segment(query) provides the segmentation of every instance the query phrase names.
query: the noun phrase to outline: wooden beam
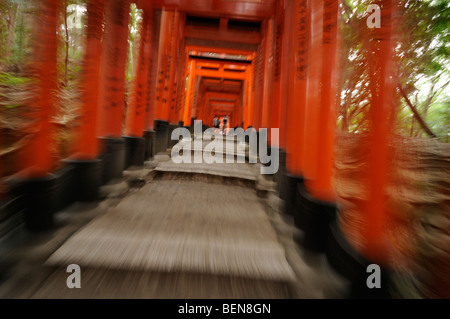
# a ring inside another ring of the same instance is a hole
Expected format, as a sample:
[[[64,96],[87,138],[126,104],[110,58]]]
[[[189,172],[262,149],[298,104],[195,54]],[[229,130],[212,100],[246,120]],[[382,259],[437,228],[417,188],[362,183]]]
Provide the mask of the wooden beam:
[[[246,76],[245,73],[240,73],[225,71],[222,72],[218,71],[213,71],[201,69],[197,69],[196,71],[196,75],[198,76],[214,78],[225,79],[241,80],[245,80]]]
[[[196,38],[186,37],[186,44],[190,46],[205,47],[214,47],[221,50],[236,50],[253,51],[257,50],[258,45],[253,43],[249,43],[229,42],[221,41],[217,39],[208,39]]]
[[[175,7],[179,10],[192,14],[213,17],[225,17],[237,19],[255,20],[257,21],[272,16],[275,8],[275,0],[246,0],[248,1],[223,0],[153,0],[153,6],[156,8],[161,8],[165,6],[171,6]]]
[[[225,42],[239,43],[252,44],[257,45],[261,40],[261,34],[258,32],[252,32],[232,31],[228,30],[226,31],[199,29],[195,27],[191,26],[186,26],[185,31],[185,36],[188,38],[200,39],[205,40],[211,40]]]
[[[188,51],[198,51],[197,55],[202,52],[208,52],[220,54],[225,53],[225,54],[234,55],[245,55],[247,56],[247,60],[251,60],[252,58],[252,53],[253,51],[228,48],[219,48],[215,46],[204,46],[190,45],[186,47]]]

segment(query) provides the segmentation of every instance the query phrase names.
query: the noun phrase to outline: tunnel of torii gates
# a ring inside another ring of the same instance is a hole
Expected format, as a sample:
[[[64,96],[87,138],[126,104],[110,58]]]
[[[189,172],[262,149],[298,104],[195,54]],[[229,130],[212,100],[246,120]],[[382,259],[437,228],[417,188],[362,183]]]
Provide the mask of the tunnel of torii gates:
[[[229,128],[243,125],[244,129],[279,128],[279,140],[269,142],[271,147],[280,149],[281,170],[275,175],[287,213],[294,215],[296,225],[305,231],[305,244],[317,250],[326,250],[328,238],[342,235],[336,222],[337,201],[332,180],[337,101],[337,80],[340,70],[337,64],[338,40],[338,0],[272,0],[250,1],[210,0],[142,0],[135,3],[142,12],[138,65],[126,111],[124,105],[130,0],[88,0],[85,52],[81,93],[82,107],[73,154],[62,162],[73,172],[74,186],[65,192],[82,202],[98,199],[99,187],[113,178],[122,177],[122,171],[131,165],[140,165],[168,147],[170,130],[179,126],[192,127],[193,118],[211,127],[213,116],[229,116]],[[57,89],[57,35],[58,17],[62,9],[59,0],[36,0],[40,16],[36,32],[37,43],[34,60],[38,83],[35,113],[37,131],[29,141],[21,157],[20,178],[26,181],[28,201],[34,211],[26,219],[30,228],[44,228],[52,226],[55,204],[43,199],[53,188],[64,189],[55,171],[55,158],[52,153],[52,92]],[[381,28],[366,29],[369,41],[372,133],[372,155],[369,162],[367,183],[368,199],[360,208],[369,225],[365,230],[364,257],[383,265],[389,259],[383,233],[384,206],[383,191],[385,187],[389,118],[392,89],[389,79],[392,66],[391,41],[392,0],[382,1]],[[343,246],[336,239],[335,246]]]

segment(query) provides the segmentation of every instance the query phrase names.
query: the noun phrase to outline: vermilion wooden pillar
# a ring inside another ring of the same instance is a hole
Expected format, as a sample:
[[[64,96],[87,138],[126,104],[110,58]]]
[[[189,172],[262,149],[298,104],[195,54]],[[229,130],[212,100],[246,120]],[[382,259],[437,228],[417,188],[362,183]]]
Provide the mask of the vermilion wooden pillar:
[[[178,52],[179,60],[179,66],[177,69],[177,85],[175,95],[175,115],[176,121],[183,121],[183,100],[186,87],[187,65],[187,61],[185,51],[185,47],[184,38],[181,38],[179,44],[180,42],[179,53]]]
[[[137,72],[132,91],[131,96],[127,110],[125,134],[124,138],[126,143],[125,163],[125,167],[132,166],[143,166],[145,159],[149,157],[145,155],[148,145],[150,136],[144,136],[144,131],[146,111],[146,106],[148,90],[149,66],[152,53],[151,43],[152,27],[152,20],[153,14],[151,6],[151,2],[142,2],[138,5],[143,9],[143,19],[141,27],[139,52]]]
[[[183,118],[184,126],[190,126],[191,124],[192,110],[192,105],[194,96],[193,95],[196,79],[195,68],[196,70],[196,64],[194,60],[190,60],[189,65],[189,71],[188,82],[185,95],[184,106]]]
[[[176,114],[174,108],[175,103],[174,98],[174,87],[176,75],[177,67],[179,38],[178,34],[179,28],[180,13],[176,10],[175,10],[173,19],[172,19],[170,27],[170,50],[167,57],[166,73],[165,82],[163,93],[162,108],[163,106],[164,112],[163,118],[171,123],[176,121]]]
[[[151,33],[150,37],[151,41],[150,48],[151,48],[150,59],[148,63],[148,75],[145,82],[147,94],[146,95],[145,108],[144,131],[145,148],[144,157],[146,161],[153,159],[156,154],[156,131],[154,130],[154,126],[156,98],[156,92],[155,92],[157,77],[157,71],[158,65],[157,65],[159,45],[160,26],[161,18],[161,12],[156,10],[153,10],[151,21],[152,19]],[[142,0],[142,5],[151,5],[151,3],[144,0]]]
[[[197,74],[198,68],[196,65],[196,75],[194,78],[194,84],[192,88],[193,92],[192,104],[191,109],[191,117],[193,118],[200,119],[201,113],[201,109],[199,106],[201,102],[202,97],[200,93],[200,89],[201,81],[202,77]]]
[[[101,56],[101,43],[103,32],[102,24],[105,4],[105,0],[90,0],[87,4],[87,16],[86,49],[83,66],[84,70],[83,75],[83,80],[81,81],[82,101],[80,127],[77,136],[72,158],[80,160],[89,160],[96,159],[99,154],[99,146],[97,136],[99,101],[99,83]]]
[[[99,113],[99,136],[103,144],[103,157],[108,164],[104,164],[104,182],[117,178],[121,178],[123,169],[125,168],[125,142],[122,138],[122,132],[124,121],[125,83],[125,74],[127,58],[128,38],[128,27],[130,16],[130,0],[111,0],[107,1],[106,12],[105,33],[103,43],[103,50],[101,70],[101,105]]]
[[[52,151],[53,144],[51,135],[52,131],[51,126],[51,118],[54,113],[54,99],[57,88],[57,30],[59,10],[59,1],[53,0],[45,0],[38,3],[39,20],[36,24],[35,28],[36,32],[34,47],[34,58],[33,65],[35,72],[34,76],[37,82],[36,98],[33,103],[33,116],[36,123],[22,154],[21,159],[23,169],[20,173],[21,177],[32,178],[38,178],[46,176],[54,169],[55,157]]]
[[[281,80],[282,48],[283,26],[284,19],[283,14],[282,1],[277,2],[276,15],[274,22],[272,53],[273,64],[272,85],[272,91],[269,115],[269,128],[278,128],[280,136],[278,141],[271,141],[271,147],[283,147],[281,144],[281,135],[285,128],[281,121]]]
[[[255,87],[255,53],[253,53],[252,62],[252,63],[248,68],[248,88],[249,92],[248,97],[248,102],[247,109],[248,107],[247,116],[247,121],[245,128],[248,128],[248,126],[254,126],[254,109]]]
[[[337,211],[335,194],[332,184],[332,180],[334,144],[334,132],[336,125],[335,111],[337,102],[336,93],[336,56],[338,0],[315,0],[311,2],[311,46],[308,72],[307,77],[307,102],[305,111],[305,129],[303,149],[304,183],[299,185],[297,196],[299,207],[294,214],[294,220],[304,231],[304,246],[315,251],[325,251],[328,246],[328,240],[331,236],[329,226],[336,218]]]
[[[125,134],[130,137],[142,137],[144,129],[146,111],[145,108],[145,104],[147,97],[147,80],[149,76],[149,65],[152,52],[151,43],[152,9],[147,7],[143,11],[143,20],[141,25],[139,55],[137,72],[135,81],[133,84],[132,96],[127,109]]]
[[[368,165],[368,179],[367,188],[369,197],[363,213],[366,217],[365,242],[365,254],[372,260],[381,264],[387,264],[390,256],[386,236],[383,230],[385,223],[385,206],[386,180],[388,168],[388,153],[389,137],[392,131],[391,122],[394,89],[392,81],[393,69],[393,41],[392,37],[393,27],[393,12],[394,8],[392,0],[385,0],[377,3],[382,5],[381,14],[381,28],[370,29],[370,87],[372,99],[370,108],[371,122],[371,147]]]
[[[20,155],[22,169],[17,175],[18,189],[12,185],[11,192],[13,197],[20,197],[21,215],[24,219],[26,228],[35,231],[47,230],[53,228],[54,224],[55,201],[57,200],[57,183],[56,175],[50,173],[55,170],[55,155],[52,150],[54,146],[52,135],[51,120],[54,113],[54,99],[57,88],[57,31],[60,9],[60,2],[55,0],[43,0],[36,3],[36,18],[35,23],[34,46],[32,68],[36,91],[35,98],[30,106],[30,116],[35,120],[29,131],[29,137]]]
[[[165,107],[169,124],[168,135],[168,148],[173,147],[177,142],[176,140],[172,140],[171,137],[173,130],[179,126],[179,120],[177,110],[176,96],[179,74],[182,68],[180,65],[180,55],[181,36],[180,31],[183,31],[180,28],[182,17],[179,11],[175,9],[175,15],[173,21],[171,36],[171,45],[170,54],[168,58],[168,64],[167,68],[168,76],[165,89],[165,97],[163,101],[166,105]]]
[[[262,99],[263,77],[263,70],[264,48],[264,43],[260,43],[258,46],[258,49],[255,55],[254,72],[254,78],[253,83],[254,81],[253,108],[253,126],[257,131],[261,127],[262,119],[262,106],[263,104]]]
[[[393,0],[374,1],[381,7],[381,28],[366,29],[369,41],[368,51],[369,71],[369,85],[371,93],[370,109],[371,123],[370,142],[371,146],[367,164],[365,181],[361,188],[369,195],[366,202],[357,206],[365,218],[365,224],[362,235],[362,251],[348,242],[347,236],[340,228],[339,218],[332,221],[329,226],[330,232],[328,238],[326,255],[329,262],[336,270],[347,278],[351,284],[349,298],[377,299],[386,298],[391,298],[391,283],[392,278],[389,274],[392,265],[390,245],[384,232],[385,218],[386,175],[388,170],[388,145],[392,127],[392,112],[394,100],[393,64],[393,44],[392,33],[395,29],[392,24],[393,16]],[[376,265],[377,280],[380,285],[374,288],[368,284],[375,282],[370,277],[370,265]],[[324,33],[324,41],[333,33]],[[329,3],[329,8],[325,7],[326,13],[333,6]],[[333,29],[327,26],[327,31]],[[317,178],[323,178],[318,173]],[[330,43],[324,43],[325,47]]]
[[[292,2],[291,39],[290,37],[291,45],[290,49],[291,55],[291,66],[289,76],[289,83],[286,125],[287,125],[286,144],[286,166],[288,173],[298,177],[303,176],[305,168],[304,161],[305,157],[310,156],[310,151],[311,141],[305,139],[305,135],[310,123],[305,120],[305,114],[307,99],[308,69],[316,58],[308,60],[309,52],[310,30],[309,26],[310,18],[309,6],[307,0],[296,0]],[[304,147],[308,144],[308,150]],[[314,80],[319,80],[317,76]],[[288,13],[290,8],[287,8]]]
[[[86,46],[83,67],[83,74],[81,83],[81,96],[82,104],[81,108],[80,125],[75,138],[74,152],[69,158],[63,161],[74,168],[74,189],[76,190],[72,196],[73,200],[84,201],[93,201],[98,199],[100,186],[102,181],[102,167],[100,159],[99,161],[100,150],[97,132],[99,123],[98,115],[100,106],[100,83],[99,85],[102,45],[101,41],[103,34],[103,19],[105,8],[105,0],[89,0],[87,4],[87,25]]]
[[[292,1],[280,1],[278,7],[281,12],[277,13],[277,16],[280,21],[282,28],[282,34],[281,39],[279,71],[280,83],[280,147],[286,151],[287,117],[288,97],[289,93],[288,89],[289,85],[290,61],[291,51],[290,53],[291,35],[292,15],[289,9],[292,5]]]
[[[149,135],[153,133],[155,114],[156,116],[156,96],[157,98],[156,89],[158,77],[157,75],[158,69],[158,59],[159,41],[160,35],[161,13],[160,11],[155,11],[153,15],[152,24],[151,46],[152,52],[149,69],[149,75],[147,83],[147,96],[146,107],[145,126],[145,130]]]
[[[316,108],[310,112],[314,113],[318,124],[315,131],[311,132],[317,136],[316,141],[317,145],[310,157],[315,164],[315,172],[311,172],[312,179],[307,180],[306,186],[313,196],[320,200],[331,202],[336,202],[336,194],[332,183],[332,179],[334,164],[334,142],[336,122],[337,84],[336,74],[337,50],[337,34],[338,4],[338,0],[324,0],[323,5],[323,23],[322,28],[323,32],[322,43],[317,43],[318,46],[322,46],[322,61],[320,78],[321,80],[320,104],[316,106],[314,105],[308,105],[309,109]]]
[[[270,102],[271,93],[272,85],[272,69],[273,65],[271,55],[272,51],[273,33],[273,18],[266,21],[264,41],[263,77],[262,90],[262,113],[261,128],[268,128],[269,124]]]
[[[298,186],[303,184],[304,165],[303,158],[309,150],[304,147],[305,143],[304,136],[307,124],[305,118],[305,112],[307,100],[308,69],[310,64],[308,60],[309,52],[310,28],[309,29],[310,13],[310,8],[308,0],[297,0],[286,3],[287,23],[286,32],[289,34],[286,38],[289,43],[287,45],[290,53],[288,57],[288,75],[283,74],[289,81],[287,85],[286,114],[286,171],[281,182],[280,191],[280,195],[285,201],[285,213],[293,215],[297,226],[301,226],[299,222],[295,218],[299,209],[297,201],[297,190]]]
[[[206,94],[206,88],[202,80],[201,84],[202,84],[199,88],[198,92],[196,108],[196,116],[197,120],[202,120],[203,124],[207,124],[206,121]]]
[[[158,70],[156,92],[156,114],[155,119],[159,120],[168,121],[168,112],[167,107],[168,103],[165,99],[167,98],[168,85],[171,75],[172,68],[168,65],[169,61],[169,56],[171,53],[171,45],[172,37],[175,12],[172,10],[163,9],[162,14],[161,21],[160,38],[158,54]]]
[[[158,55],[158,68],[156,88],[155,115],[155,121],[156,143],[155,149],[156,153],[167,151],[169,140],[169,106],[168,99],[171,94],[169,90],[169,84],[172,77],[173,63],[171,50],[173,41],[172,34],[174,34],[175,28],[175,10],[166,8],[163,7],[162,11]]]
[[[317,155],[319,151],[319,132],[320,124],[321,88],[323,41],[323,0],[310,0],[311,10],[311,42],[310,57],[308,65],[307,92],[307,106],[305,110],[305,114],[303,142],[307,149],[301,153],[304,169],[304,177],[310,181],[316,179],[317,169]]]
[[[236,96],[236,102],[234,107],[236,116],[235,116],[233,124],[233,128],[235,127],[239,127],[244,121],[244,93],[245,89],[244,84],[242,84],[241,89],[239,96]]]
[[[104,95],[100,112],[100,120],[99,135],[102,137],[109,137],[118,138],[122,136],[123,115],[125,92],[125,73],[127,57],[127,44],[130,4],[130,0],[109,0],[107,6],[104,45],[104,63],[103,67],[104,85]]]
[[[244,112],[243,117],[244,127],[242,128],[246,129],[248,127],[249,123],[249,106],[250,98],[249,96],[251,91],[250,90],[250,81],[249,81],[251,76],[248,70],[247,71],[247,76],[245,82],[244,80],[243,89],[244,93],[243,98],[243,106]]]
[[[176,66],[174,72],[174,80],[173,91],[171,99],[170,114],[170,119],[169,117],[171,123],[177,123],[183,120],[181,112],[181,108],[182,94],[185,89],[186,83],[186,65],[185,42],[184,35],[185,15],[180,13],[177,26],[176,61]]]
[[[283,50],[286,50],[286,46],[283,47],[283,36],[285,25],[285,1],[277,1],[276,6],[274,23],[273,42],[273,72],[272,76],[273,80],[272,89],[271,107],[269,121],[269,125],[271,129],[276,128],[278,129],[278,138],[274,140],[270,139],[270,144],[272,148],[277,148],[278,156],[278,170],[274,175],[274,181],[275,181],[280,194],[285,180],[284,176],[286,172],[286,151],[285,147],[286,125],[283,118],[285,111],[282,104],[283,77],[282,74],[283,70],[282,65],[288,61],[283,61]],[[279,196],[282,198],[285,196]]]
[[[287,117],[289,96],[289,75],[292,64],[290,64],[290,56],[292,55],[290,51],[292,28],[292,1],[278,1],[277,6],[276,18],[281,28],[281,37],[278,33],[278,25],[277,28],[277,40],[279,60],[278,64],[279,73],[278,75],[280,84],[278,89],[280,110],[279,116],[280,130],[279,136],[280,140],[279,144],[280,146],[279,160],[280,166],[278,172],[275,176],[275,180],[280,198],[285,199],[286,197],[286,174],[287,170],[286,166],[287,148],[287,138],[288,130],[287,123],[288,115]]]
[[[285,199],[286,191],[286,177],[287,137],[287,118],[289,95],[289,77],[292,65],[290,59],[292,55],[290,49],[291,44],[292,18],[292,1],[277,1],[276,17],[277,25],[276,50],[275,73],[274,78],[280,82],[274,89],[274,99],[277,99],[279,104],[279,148],[279,170],[275,176],[274,180],[276,183],[280,198]]]

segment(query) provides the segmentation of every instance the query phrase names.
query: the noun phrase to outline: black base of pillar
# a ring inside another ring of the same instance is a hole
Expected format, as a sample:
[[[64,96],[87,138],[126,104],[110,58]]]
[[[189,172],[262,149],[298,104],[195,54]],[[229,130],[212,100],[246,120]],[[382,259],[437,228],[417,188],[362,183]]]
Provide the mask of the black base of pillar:
[[[256,151],[258,155],[260,151],[260,135],[259,131],[256,131]]]
[[[75,181],[77,177],[77,173],[75,167],[69,164],[64,160],[61,161],[63,167],[55,173],[56,181],[55,211],[60,211],[73,204],[76,200],[77,190],[75,187]]]
[[[196,119],[197,118],[193,117],[191,119],[190,128],[189,128],[192,135],[194,132],[194,127]]]
[[[282,186],[284,183],[284,176],[286,172],[286,151],[280,147],[279,152],[279,168],[277,172],[274,177],[274,181],[276,185],[279,195],[280,198],[283,199],[282,195],[284,196],[281,191]]]
[[[111,179],[122,178],[122,174],[125,166],[125,143],[124,139],[120,138],[100,138],[102,142],[104,151],[100,158],[103,163],[102,184],[104,184],[111,180]]]
[[[88,160],[77,160],[67,159],[62,161],[69,167],[72,167],[74,173],[72,179],[73,181],[71,187],[70,185],[73,201],[88,202],[99,200],[99,192],[102,180],[102,161],[98,159]]]
[[[326,249],[327,241],[329,234],[329,225],[331,221],[335,220],[337,208],[336,204],[319,200],[310,195],[307,191],[304,182],[299,184],[298,184],[296,192],[296,208],[294,212],[294,221],[295,225],[304,231],[303,246],[308,249],[317,252],[324,252]]]
[[[22,208],[24,203],[21,202],[20,198],[9,196],[0,200],[0,216],[2,217],[1,221],[0,230],[0,240],[9,233],[18,227],[23,223],[23,213],[24,209]],[[0,284],[1,282],[1,265],[3,260],[0,258]]]
[[[155,148],[156,132],[153,130],[147,130],[145,131],[144,132],[145,148],[144,159],[146,161],[151,160],[154,158],[155,152]]]
[[[55,200],[57,196],[57,177],[54,175],[50,175],[45,177],[32,179],[16,179],[11,182],[17,185],[13,191],[12,197],[19,197],[20,201],[23,206],[23,216],[26,229],[30,231],[46,231],[54,228],[54,216],[56,209]]]
[[[125,169],[131,166],[143,166],[145,159],[145,139],[143,138],[136,137],[122,136],[125,141]]]
[[[284,176],[285,189],[284,200],[284,213],[288,215],[294,215],[295,208],[296,204],[296,194],[297,186],[299,183],[303,183],[303,177],[293,175],[287,172],[286,172]]]
[[[159,120],[155,120],[155,124],[154,124],[156,135],[155,155],[161,152],[166,152],[168,147],[168,141],[169,135],[168,137],[169,124],[167,121]]]
[[[346,239],[336,221],[332,221],[329,225],[329,235],[327,244],[326,255],[329,264],[339,273],[350,281],[351,285],[348,297],[354,299],[382,299],[391,298],[389,291],[391,281],[390,276],[391,272],[380,264],[381,275],[380,278],[381,288],[369,288],[366,281],[372,272],[368,272],[367,267],[373,263],[356,251]]]
[[[168,146],[169,148],[173,148],[178,141],[179,140],[173,140],[171,139],[172,133],[175,129],[179,127],[179,124],[169,124],[168,133]]]

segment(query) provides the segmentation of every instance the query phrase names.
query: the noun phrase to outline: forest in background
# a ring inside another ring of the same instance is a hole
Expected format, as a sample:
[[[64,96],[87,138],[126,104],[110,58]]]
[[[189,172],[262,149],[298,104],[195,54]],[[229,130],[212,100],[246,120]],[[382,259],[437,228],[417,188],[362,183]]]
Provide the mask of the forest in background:
[[[24,145],[26,136],[32,132],[32,122],[26,118],[32,110],[33,92],[34,88],[32,71],[33,41],[40,41],[33,29],[39,21],[33,1],[25,0],[0,0],[0,157],[4,164],[0,169],[0,176],[6,176],[15,173],[14,154]],[[57,154],[60,159],[70,156],[74,128],[78,123],[80,102],[79,98],[84,52],[86,21],[86,0],[65,0],[61,2],[58,35],[58,90],[55,94],[54,117],[52,123],[55,128],[54,140]],[[130,9],[129,42],[126,76],[126,97],[124,104],[126,111],[127,99],[137,64],[140,26],[142,19],[142,12],[133,3]]]
[[[394,20],[394,42],[396,63],[394,69],[397,100],[394,104],[397,109],[393,113],[397,115],[395,126],[397,134],[410,137],[435,137],[444,142],[450,141],[450,11],[450,2],[446,0],[400,0]],[[369,64],[367,51],[368,45],[366,28],[367,14],[367,1],[357,0],[342,0],[341,5],[341,12],[342,16],[340,28],[341,44],[341,64],[342,80],[341,101],[338,118],[338,126],[345,132],[362,132],[368,130],[367,110],[369,106],[370,95],[369,82]]]

